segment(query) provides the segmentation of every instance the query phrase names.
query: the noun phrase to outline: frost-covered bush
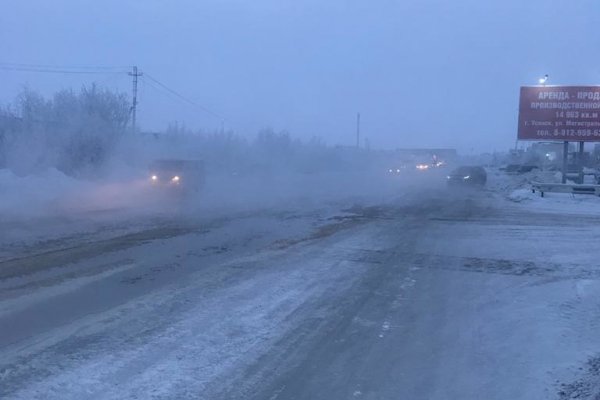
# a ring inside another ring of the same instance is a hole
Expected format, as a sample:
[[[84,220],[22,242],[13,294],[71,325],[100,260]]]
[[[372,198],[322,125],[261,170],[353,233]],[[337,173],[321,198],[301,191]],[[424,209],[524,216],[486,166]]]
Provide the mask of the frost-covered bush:
[[[294,138],[286,131],[276,131],[269,128],[261,130],[255,137],[240,136],[231,131],[213,131],[191,130],[182,125],[172,124],[165,131],[149,133],[143,130],[132,135],[128,127],[130,112],[130,105],[125,94],[111,91],[92,85],[78,91],[63,90],[48,98],[25,88],[12,104],[0,109],[0,168],[9,168],[19,176],[54,168],[69,176],[86,176],[121,171],[123,167],[138,171],[145,168],[152,160],[166,158],[202,159],[209,172],[240,176],[253,174],[294,173],[309,174],[323,172],[361,171],[367,169],[374,153],[349,147],[333,147],[316,137],[304,141]]]
[[[27,89],[23,90],[12,105],[0,110],[0,166],[8,167],[20,174],[26,174],[33,171],[54,167],[70,175],[78,175],[98,168],[109,156],[127,129],[130,107],[125,94],[117,93],[92,85],[83,88],[78,92],[71,90],[62,90],[49,99]]]

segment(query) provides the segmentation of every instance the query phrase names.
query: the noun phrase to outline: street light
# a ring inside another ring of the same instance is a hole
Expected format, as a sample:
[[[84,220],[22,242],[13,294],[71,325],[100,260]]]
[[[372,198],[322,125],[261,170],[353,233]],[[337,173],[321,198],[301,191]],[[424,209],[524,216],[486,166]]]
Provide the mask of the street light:
[[[548,74],[544,75],[544,77],[540,78],[539,81],[540,84],[545,86],[546,83],[548,79]]]

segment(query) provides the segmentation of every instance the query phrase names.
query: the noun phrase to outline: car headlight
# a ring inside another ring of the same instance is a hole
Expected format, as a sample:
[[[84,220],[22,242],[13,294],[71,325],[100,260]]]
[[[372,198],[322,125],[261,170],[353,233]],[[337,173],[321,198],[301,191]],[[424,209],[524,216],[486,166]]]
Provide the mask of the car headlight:
[[[470,179],[470,175],[466,175],[468,176],[464,176],[463,179],[466,180]]]
[[[152,175],[151,178],[152,181],[157,181],[158,179],[159,178],[155,175]]]
[[[172,182],[178,182],[180,181],[180,177],[179,176],[175,176],[172,178]]]

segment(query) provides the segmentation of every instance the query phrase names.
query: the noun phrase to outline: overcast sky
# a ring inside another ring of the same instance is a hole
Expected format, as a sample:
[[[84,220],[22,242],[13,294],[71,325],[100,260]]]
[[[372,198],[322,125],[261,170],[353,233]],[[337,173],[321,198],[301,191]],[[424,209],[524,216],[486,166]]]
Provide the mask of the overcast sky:
[[[44,64],[65,66],[135,66],[187,97],[225,117],[227,127],[245,135],[253,135],[264,126],[287,131],[298,137],[322,136],[329,144],[353,144],[355,113],[361,111],[363,132],[375,147],[458,147],[462,152],[503,150],[515,144],[519,85],[535,84],[541,75],[548,73],[553,84],[600,84],[600,3],[596,0],[300,0],[150,0],[138,1],[116,0],[0,0],[0,63]],[[158,130],[175,120],[192,127],[210,129],[220,127],[219,119],[166,95],[143,80],[140,84],[139,122],[143,129]],[[0,103],[11,101],[24,84],[45,94],[94,81],[124,91],[131,91],[131,79],[126,75],[61,75],[7,71],[0,71]]]

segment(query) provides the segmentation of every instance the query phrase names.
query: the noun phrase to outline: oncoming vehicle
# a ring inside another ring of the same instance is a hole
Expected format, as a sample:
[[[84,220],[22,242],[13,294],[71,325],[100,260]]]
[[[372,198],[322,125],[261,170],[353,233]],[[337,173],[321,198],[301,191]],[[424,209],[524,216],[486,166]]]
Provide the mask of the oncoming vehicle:
[[[487,179],[487,174],[484,168],[480,166],[461,166],[451,172],[447,177],[447,182],[449,186],[460,186],[464,185],[473,186],[485,186]]]
[[[436,168],[440,168],[446,165],[444,161],[441,161],[436,158],[434,158],[432,162],[429,163],[425,162],[421,162],[416,164],[415,166],[416,170],[420,171],[424,171]]]
[[[202,161],[197,160],[164,159],[152,162],[149,167],[149,179],[153,187],[171,191],[178,193],[186,193],[197,192],[202,188],[204,181],[204,166]]]
[[[401,164],[388,169],[388,174],[395,175],[401,174],[402,172],[406,170],[406,166],[405,164]]]

